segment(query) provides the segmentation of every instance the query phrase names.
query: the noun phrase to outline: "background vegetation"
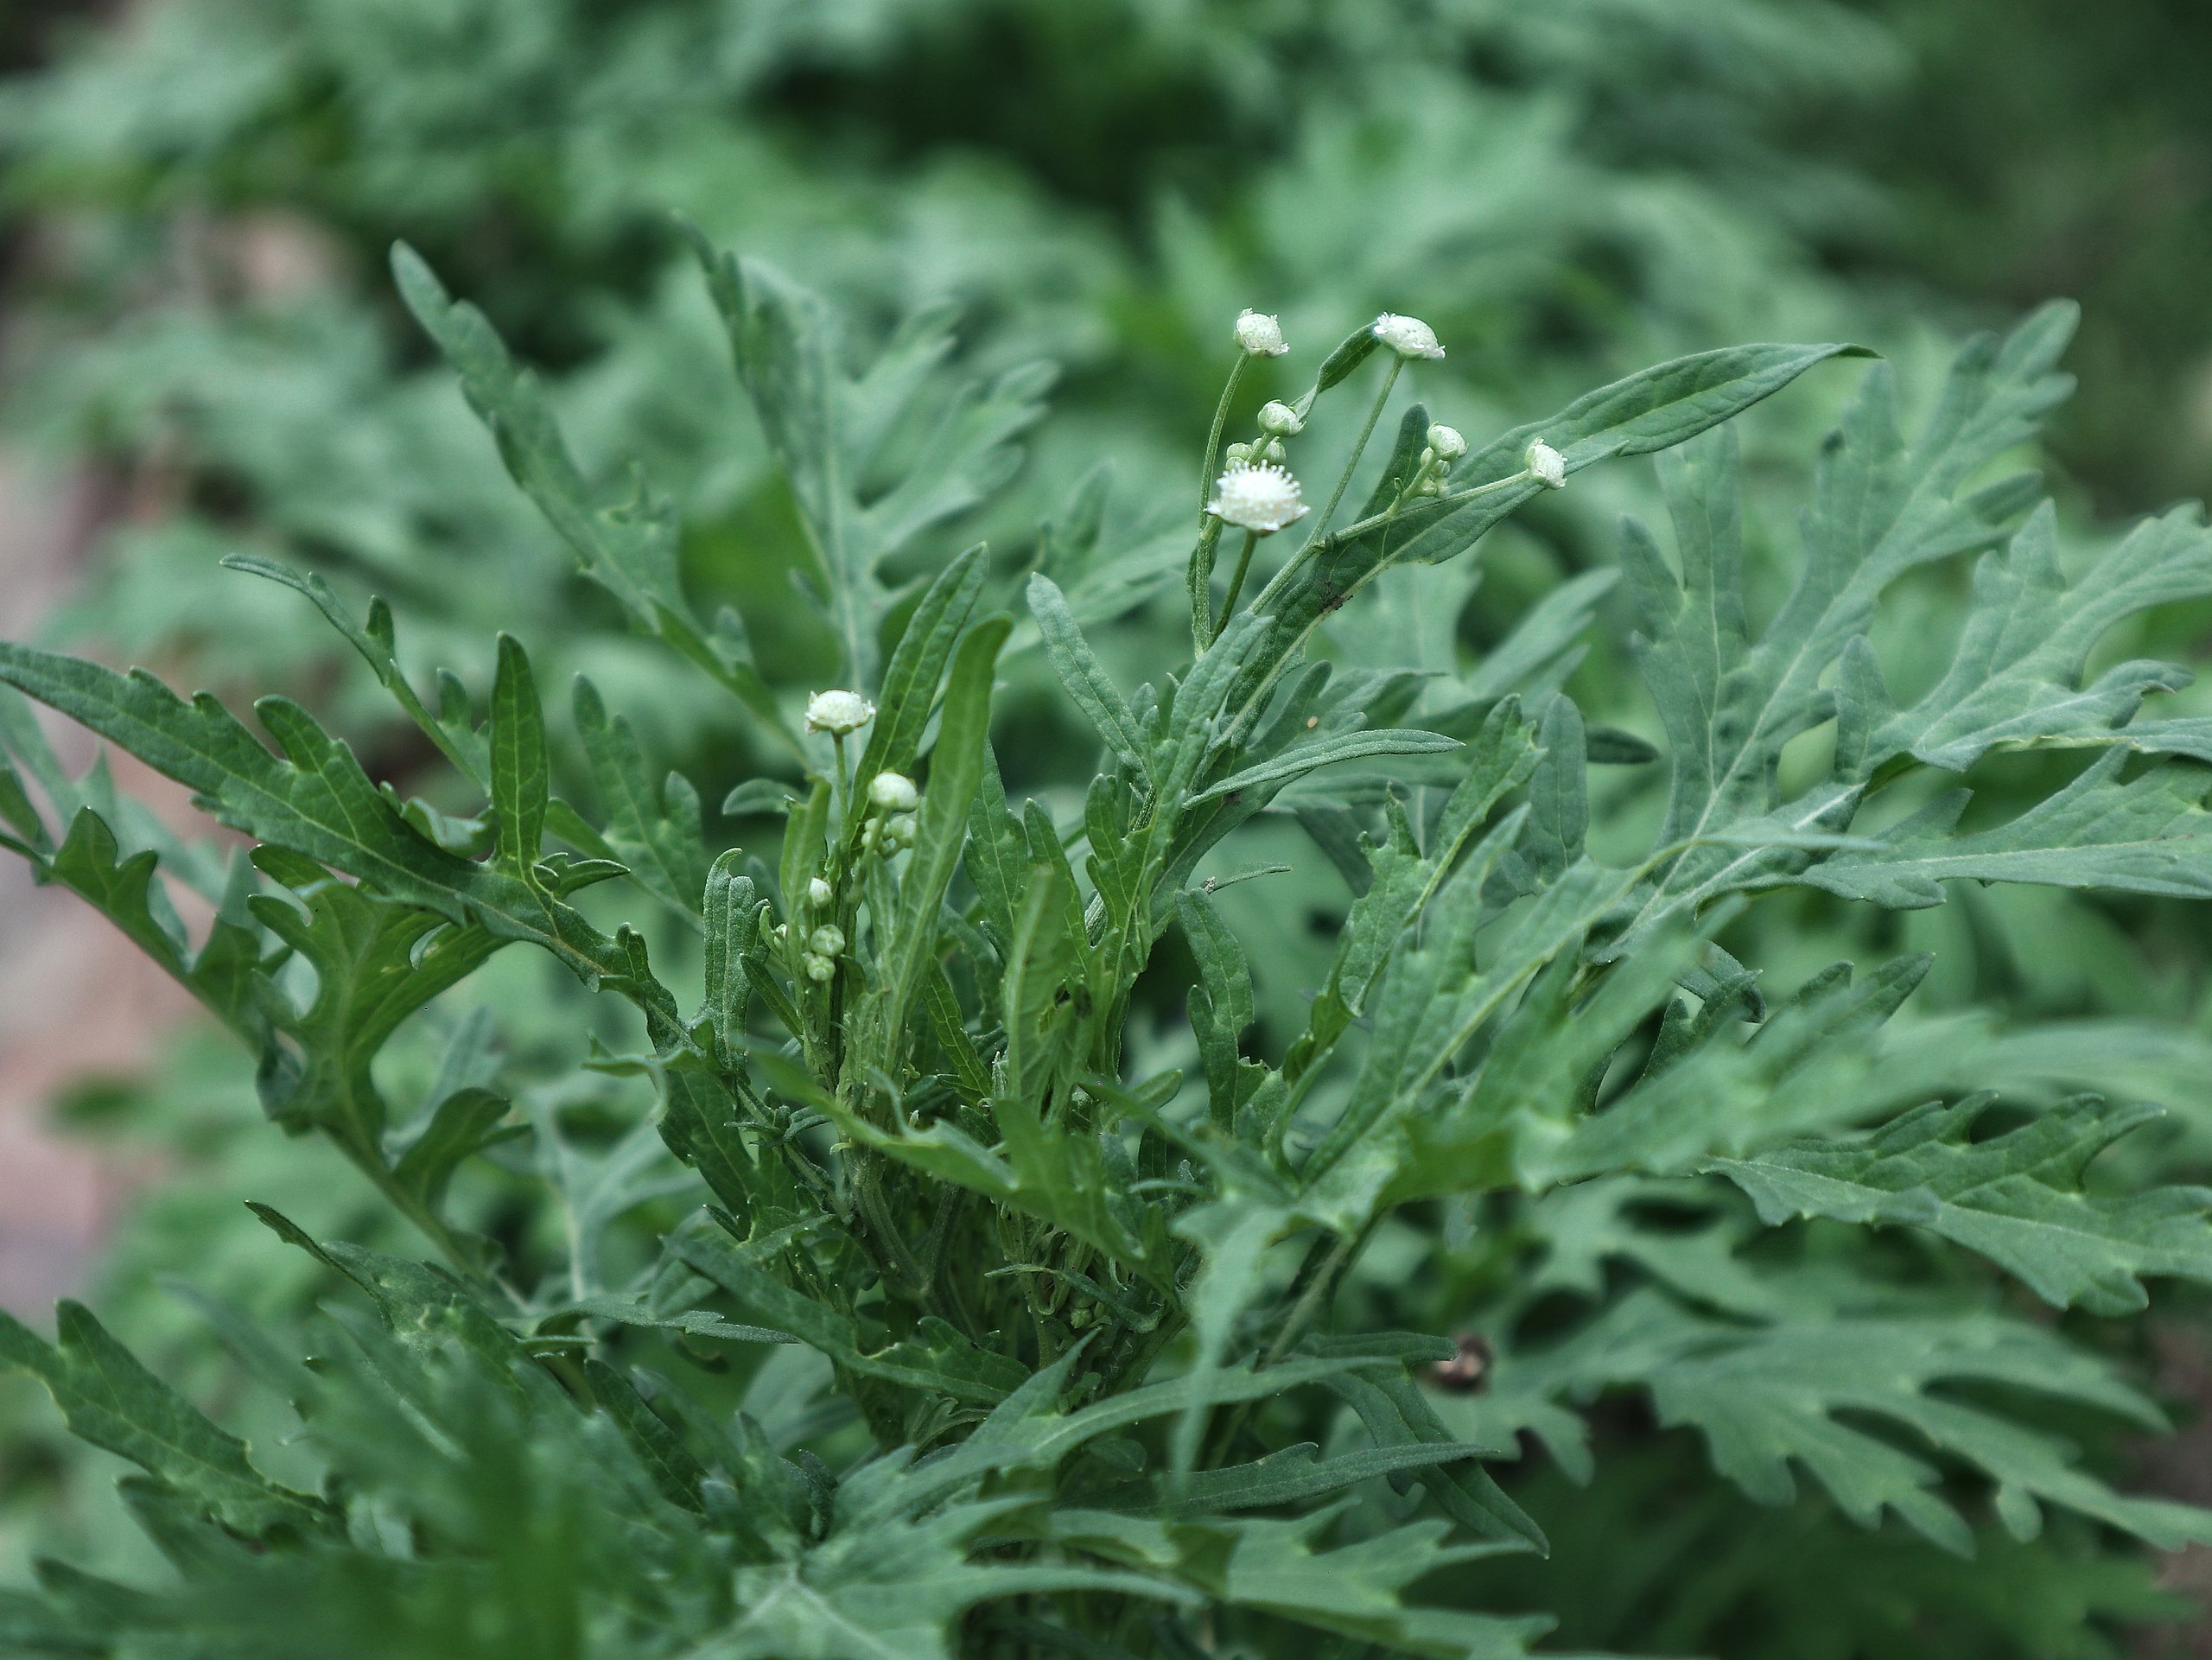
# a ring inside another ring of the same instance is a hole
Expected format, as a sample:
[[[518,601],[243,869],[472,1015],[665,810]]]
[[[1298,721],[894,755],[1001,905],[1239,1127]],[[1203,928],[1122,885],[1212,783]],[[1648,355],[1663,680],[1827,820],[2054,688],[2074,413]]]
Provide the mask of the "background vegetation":
[[[8,188],[9,420],[54,463],[92,469],[119,506],[53,636],[218,690],[309,687],[381,777],[429,776],[428,747],[386,718],[372,677],[297,627],[294,597],[219,568],[222,554],[261,550],[389,600],[423,661],[479,663],[494,626],[527,637],[545,684],[587,671],[707,799],[786,764],[687,696],[506,484],[488,443],[390,288],[385,252],[404,236],[543,374],[588,474],[640,461],[683,511],[684,573],[704,611],[735,607],[774,685],[822,684],[832,644],[790,588],[804,544],[668,212],[835,295],[868,334],[940,301],[957,308],[966,367],[985,381],[1041,356],[1059,364],[1051,421],[976,532],[1012,551],[1088,512],[1094,463],[1114,458],[1104,533],[1165,587],[1101,645],[1116,664],[1150,665],[1174,631],[1188,456],[1219,385],[1222,319],[1258,305],[1303,340],[1387,307],[1427,317],[1452,347],[1434,385],[1471,432],[1503,428],[1644,361],[1743,339],[1860,339],[1885,352],[1923,401],[1960,336],[2063,293],[2083,302],[2079,396],[2056,416],[2042,456],[2080,538],[2212,486],[2212,329],[2197,280],[2212,245],[2212,119],[2200,94],[2212,30],[2168,8],[1925,0],[1864,8],[1750,0],[1570,0],[1541,8],[1460,1],[654,0],[167,0],[120,21],[90,11],[10,22],[0,123]],[[1693,1443],[1626,1401],[1598,1420],[1610,1496],[1541,1568],[1500,1570],[1494,1594],[1580,1611],[1565,1642],[1653,1652],[2100,1654],[2128,1623],[2175,1611],[2132,1551],[2060,1527],[2033,1548],[1992,1537],[1974,1566],[1930,1561],[1805,1496],[1777,1519],[1703,1471]],[[2203,1070],[2202,920],[2177,903],[2030,892],[1867,921],[1813,896],[1749,914],[1728,943],[1789,985],[1836,958],[1936,952],[1916,1009],[2014,1027],[2105,1021],[2176,1117],[2126,1157],[2193,1180],[2212,1138]],[[111,1250],[92,1301],[171,1373],[220,1400],[227,1368],[156,1281],[169,1271],[271,1318],[320,1294],[310,1265],[276,1258],[238,1201],[272,1201],[317,1234],[415,1250],[322,1144],[285,1140],[263,1120],[245,1065],[190,1029],[149,1076],[99,1092],[97,1133],[169,1155]],[[1563,588],[1601,620],[1551,666],[1593,722],[1657,735],[1627,657],[1628,599],[1607,586],[1622,509],[1659,516],[1649,477],[1622,467],[1500,531],[1478,588],[1449,592],[1461,646],[1487,651]],[[10,1395],[10,1548],[124,1553],[106,1461],[64,1449],[41,1403]],[[1325,870],[1223,895],[1255,961],[1263,1040],[1278,1050],[1300,1026],[1344,903]],[[1842,395],[1842,381],[1800,388],[1745,423],[1755,593],[1773,591],[1815,442]],[[569,1076],[592,1014],[550,969],[501,958],[482,988],[508,1092]],[[1092,748],[1035,661],[1014,672],[1032,740],[1001,752],[1009,786],[1072,805]],[[2198,1308],[2174,1297],[2133,1364],[2186,1398]],[[570,1100],[549,1084],[540,1106],[578,1136],[612,1138],[642,1107],[615,1085]],[[559,1227],[489,1170],[458,1201],[503,1237]],[[1913,585],[1900,631],[1948,639],[1965,588],[1955,572]],[[2202,660],[2202,603],[2160,614],[2129,652]],[[387,1064],[433,1077],[457,1033],[410,1032]],[[2022,765],[1974,780],[1998,802],[2042,794],[2050,779]],[[1640,824],[1627,785],[1595,799],[1593,843]],[[1180,1009],[1189,965],[1142,988],[1162,1013]],[[765,844],[773,823],[739,805],[723,839]],[[1587,1296],[1624,1297],[1649,1269],[1617,1263]],[[1461,1317],[1443,1285],[1429,1316],[1447,1330]],[[2098,1454],[2125,1476],[2130,1450],[2107,1436]],[[1565,1479],[1531,1457],[1530,1488]]]

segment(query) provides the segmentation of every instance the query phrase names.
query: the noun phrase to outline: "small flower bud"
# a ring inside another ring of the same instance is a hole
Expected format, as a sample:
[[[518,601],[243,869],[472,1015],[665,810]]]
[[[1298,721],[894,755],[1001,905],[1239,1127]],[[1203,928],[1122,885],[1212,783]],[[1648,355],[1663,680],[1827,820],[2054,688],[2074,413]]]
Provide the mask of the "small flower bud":
[[[1261,430],[1272,437],[1283,437],[1298,435],[1303,429],[1304,422],[1294,409],[1282,402],[1272,400],[1263,404],[1258,413],[1257,423]]]
[[[913,847],[918,836],[918,822],[913,814],[895,815],[885,822],[885,842],[887,847],[893,849]]]
[[[815,929],[809,937],[808,944],[813,952],[821,956],[834,957],[844,950],[847,941],[842,931],[834,925],[824,925]]]
[[[788,936],[788,925],[779,922],[772,931],[772,937],[779,944],[783,943]]]
[[[803,970],[809,979],[817,983],[825,983],[835,976],[835,964],[830,958],[810,952],[802,958]]]
[[[840,689],[815,693],[807,703],[804,722],[810,731],[826,731],[840,737],[848,735],[869,722],[875,712],[874,705],[859,693]]]
[[[1405,359],[1441,359],[1446,354],[1433,329],[1420,319],[1386,312],[1376,318],[1370,329],[1376,340]]]
[[[1216,499],[1206,510],[1229,524],[1265,535],[1276,532],[1308,512],[1297,480],[1278,465],[1231,466],[1217,480]]]
[[[1270,439],[1262,448],[1261,455],[1263,460],[1269,463],[1280,465],[1287,459],[1287,451],[1281,439]]]
[[[1258,313],[1249,308],[1242,312],[1235,325],[1235,338],[1239,348],[1249,356],[1278,356],[1285,354],[1288,349],[1276,315]]]
[[[919,798],[918,791],[912,779],[898,773],[884,772],[878,774],[872,779],[869,787],[869,799],[878,807],[897,811],[906,811],[914,808]]]
[[[808,898],[811,906],[818,909],[829,905],[834,898],[834,890],[827,881],[818,876],[810,880],[808,886]]]
[[[861,843],[863,851],[874,851],[878,845],[880,830],[880,821],[871,818],[862,827]]]
[[[1566,481],[1566,465],[1563,455],[1540,438],[1531,443],[1525,454],[1528,474],[1544,486],[1553,489],[1563,488]]]
[[[1240,442],[1230,443],[1224,454],[1228,465],[1234,467],[1249,464],[1252,461],[1255,447],[1251,444]]]
[[[1468,448],[1465,439],[1456,429],[1439,423],[1430,428],[1427,436],[1427,444],[1437,458],[1446,462],[1456,461],[1465,455]]]

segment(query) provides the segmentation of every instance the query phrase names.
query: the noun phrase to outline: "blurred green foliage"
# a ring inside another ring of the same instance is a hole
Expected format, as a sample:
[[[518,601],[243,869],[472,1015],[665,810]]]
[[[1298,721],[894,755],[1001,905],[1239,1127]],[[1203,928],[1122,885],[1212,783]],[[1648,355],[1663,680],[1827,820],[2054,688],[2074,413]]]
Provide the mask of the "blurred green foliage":
[[[2212,323],[2195,289],[2211,242],[2201,25],[2160,7],[1909,0],[1866,9],[1785,0],[168,0],[117,25],[85,15],[0,38],[18,73],[0,88],[15,429],[127,501],[55,633],[196,684],[317,685],[376,775],[410,783],[433,757],[387,717],[369,675],[300,627],[296,597],[218,567],[224,553],[271,553],[392,603],[411,665],[459,664],[487,691],[493,627],[526,636],[548,686],[584,671],[707,795],[782,766],[633,637],[502,476],[491,446],[389,290],[385,251],[404,235],[541,371],[588,475],[613,480],[634,461],[679,506],[691,592],[741,612],[766,676],[785,691],[820,684],[831,642],[790,588],[804,542],[668,218],[671,208],[836,296],[869,334],[940,301],[958,308],[963,366],[982,378],[1040,355],[1062,366],[1051,421],[1009,492],[917,552],[915,569],[987,535],[1006,583],[1109,455],[1108,540],[1141,550],[1187,512],[1187,460],[1216,396],[1225,318],[1257,305],[1302,339],[1386,307],[1428,317],[1452,347],[1423,394],[1471,432],[1509,426],[1632,364],[1739,339],[1863,338],[1899,362],[1909,397],[1925,400],[1955,332],[2068,291],[2088,302],[2077,398],[2054,429],[2077,510],[2139,511],[2212,482],[2203,404]],[[2172,1611],[2134,1557],[2084,1526],[1955,1564],[1855,1528],[1818,1496],[1758,1510],[1707,1473],[1688,1440],[1621,1408],[1598,1447],[1610,1478],[1547,1566],[1502,1565],[1482,1593],[1579,1611],[1561,1641],[1653,1652],[2091,1656],[2127,1621]],[[2168,902],[2013,890],[1868,922],[1815,895],[1764,901],[1726,938],[1785,986],[1836,957],[1936,951],[1923,1004],[1990,1027],[2128,1015],[2145,1092],[2196,1109],[2136,1163],[2190,1168],[2212,1144],[2192,1034],[2204,957],[2194,919]],[[323,1237],[413,1250],[322,1145],[279,1139],[236,1061],[193,1037],[99,1132],[166,1148],[175,1164],[116,1241],[97,1301],[164,1374],[220,1402],[227,1365],[155,1282],[172,1270],[269,1320],[299,1314],[319,1291],[307,1264],[275,1256],[238,1201],[266,1199]],[[1497,533],[1479,584],[1433,595],[1464,648],[1492,648],[1567,579],[1615,566],[1619,512],[1655,512],[1656,489],[1624,467]],[[496,1011],[503,1087],[542,1087],[588,1135],[642,1113],[645,1094],[604,1078],[590,1100],[556,1097],[582,1053],[589,1005],[550,970],[505,962],[472,993]],[[1253,958],[1267,1042],[1294,1034],[1345,902],[1332,877],[1286,832],[1296,885],[1254,883],[1221,897]],[[10,1419],[10,1569],[33,1548],[126,1551],[107,1460],[63,1452],[41,1408]],[[1751,589],[1773,602],[1805,463],[1838,394],[1808,387],[1745,423]],[[1034,656],[1009,671],[1027,741],[1002,751],[1009,784],[1071,810],[1091,753]],[[1897,690],[1939,664],[1965,597],[1961,571],[1912,582],[1883,649]],[[1559,666],[1591,719],[1657,735],[1627,657],[1605,644]],[[556,1226],[493,1166],[474,1170],[456,1204],[503,1237]],[[1654,805],[1629,768],[1593,801],[1592,843],[1643,834]],[[1100,638],[1109,665],[1150,663],[1181,620],[1161,603]],[[2189,656],[2207,615],[2182,607],[2152,622],[2126,653]],[[2048,792],[2033,760],[1995,759],[1971,780],[1998,805]],[[388,1061],[432,1075],[454,1034],[410,1029]],[[1140,989],[1164,1025],[1177,1018],[1188,968]],[[1630,626],[1618,593],[1592,598],[1607,642]],[[772,824],[749,815],[721,834],[772,851]],[[2110,1467],[2125,1457],[2108,1431],[2082,1430]],[[1254,377],[1246,404],[1291,389]],[[1564,1479],[1532,1457],[1531,1490]]]

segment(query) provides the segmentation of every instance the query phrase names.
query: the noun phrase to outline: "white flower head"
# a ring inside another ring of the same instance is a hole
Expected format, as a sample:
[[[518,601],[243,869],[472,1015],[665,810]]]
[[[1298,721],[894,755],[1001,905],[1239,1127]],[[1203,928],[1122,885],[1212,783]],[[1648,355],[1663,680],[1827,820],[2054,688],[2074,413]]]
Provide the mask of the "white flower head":
[[[1564,487],[1567,477],[1565,459],[1562,454],[1540,438],[1531,443],[1526,453],[1526,464],[1529,474],[1546,487],[1557,489]]]
[[[810,905],[817,909],[829,906],[834,897],[834,891],[830,884],[825,880],[818,876],[810,880],[808,886],[808,896]]]
[[[1282,402],[1272,400],[1263,404],[1258,413],[1257,423],[1261,430],[1271,437],[1282,437],[1298,435],[1303,429],[1304,421],[1294,409]]]
[[[874,704],[860,694],[850,690],[833,690],[817,693],[809,698],[804,720],[810,731],[825,731],[838,736],[847,735],[869,722],[875,712]]]
[[[1430,428],[1427,436],[1427,444],[1440,461],[1449,462],[1465,455],[1468,448],[1465,439],[1456,429],[1439,423]]]
[[[1241,313],[1235,325],[1235,339],[1241,350],[1251,356],[1281,356],[1288,352],[1277,315],[1261,314],[1248,308]]]
[[[1418,318],[1385,312],[1376,318],[1370,329],[1376,339],[1404,359],[1441,359],[1446,353],[1432,328]]]
[[[875,806],[896,811],[911,811],[918,802],[918,791],[912,779],[898,773],[885,772],[878,773],[870,782],[869,798]]]
[[[1273,534],[1305,515],[1309,510],[1296,479],[1279,465],[1233,465],[1217,480],[1216,498],[1206,509],[1227,524],[1263,534]]]

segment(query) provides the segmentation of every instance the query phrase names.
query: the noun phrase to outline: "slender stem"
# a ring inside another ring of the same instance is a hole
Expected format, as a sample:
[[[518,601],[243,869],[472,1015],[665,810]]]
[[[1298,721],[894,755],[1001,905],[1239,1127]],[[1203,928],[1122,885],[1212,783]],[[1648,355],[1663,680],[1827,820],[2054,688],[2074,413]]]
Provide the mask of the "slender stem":
[[[1213,635],[1210,587],[1215,553],[1222,526],[1220,519],[1206,511],[1218,472],[1221,444],[1231,405],[1250,356],[1241,352],[1233,366],[1215,411],[1202,467],[1198,503],[1198,537],[1190,557],[1186,579],[1191,605],[1194,652],[1203,652]]]
[[[1404,359],[1394,353],[1390,366],[1359,436],[1328,501],[1309,534],[1306,546],[1309,547],[1325,534],[1359,463],[1402,371]]]
[[[1404,360],[1394,353],[1389,369],[1357,442],[1324,509],[1310,530],[1305,542],[1262,589],[1254,605],[1261,609],[1281,591],[1291,578],[1316,551],[1340,538],[1328,538],[1327,528],[1345,493],[1395,386]]]
[[[1206,509],[1217,474],[1221,442],[1233,400],[1250,357],[1240,351],[1226,382],[1213,417],[1202,469],[1198,502],[1198,515],[1201,530],[1205,529],[1208,517]]]
[[[1220,611],[1218,621],[1212,629],[1212,637],[1217,639],[1233,614],[1259,537],[1257,531],[1247,530],[1229,586],[1227,596]]]

